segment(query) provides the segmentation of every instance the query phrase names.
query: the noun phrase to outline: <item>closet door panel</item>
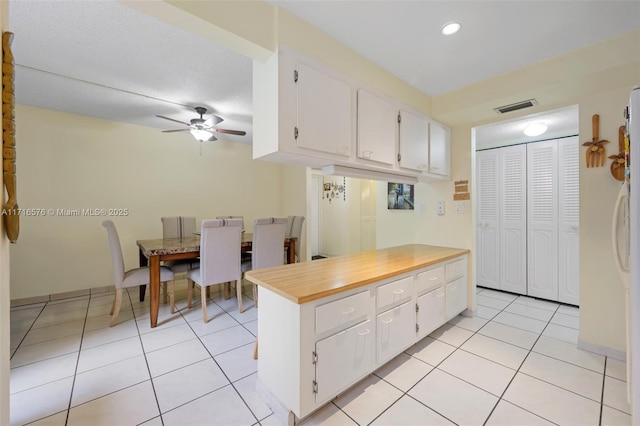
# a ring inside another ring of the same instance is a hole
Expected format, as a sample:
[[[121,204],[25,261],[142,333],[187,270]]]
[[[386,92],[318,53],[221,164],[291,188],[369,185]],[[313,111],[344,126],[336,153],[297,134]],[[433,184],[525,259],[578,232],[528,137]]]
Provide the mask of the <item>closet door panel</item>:
[[[500,181],[501,188],[500,195],[500,222],[499,227],[500,249],[500,265],[499,288],[506,291],[522,294],[526,294],[527,265],[526,250],[527,246],[526,221],[527,180],[526,169],[526,145],[519,145],[500,149],[500,162],[501,166]]]
[[[559,194],[558,198],[559,206],[559,254],[558,258],[559,270],[559,301],[579,306],[579,162],[580,156],[579,141],[577,136],[560,140],[558,146],[558,188]]]
[[[476,242],[477,272],[476,270],[477,285],[495,289],[499,289],[499,258],[500,254],[498,229],[499,209],[498,191],[499,187],[499,154],[497,150],[478,151],[476,157],[478,189],[477,206],[478,217]]]
[[[527,295],[553,300],[558,300],[558,227],[557,140],[533,143],[527,145],[527,191],[528,251],[527,255],[528,277]]]

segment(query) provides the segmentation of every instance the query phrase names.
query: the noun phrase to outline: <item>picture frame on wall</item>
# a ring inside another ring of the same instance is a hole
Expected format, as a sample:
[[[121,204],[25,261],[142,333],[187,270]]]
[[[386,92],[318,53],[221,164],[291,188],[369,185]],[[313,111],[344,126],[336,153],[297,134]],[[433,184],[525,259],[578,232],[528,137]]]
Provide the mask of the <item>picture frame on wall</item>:
[[[388,182],[388,192],[387,207],[391,210],[414,210],[414,185],[412,184],[396,183]]]

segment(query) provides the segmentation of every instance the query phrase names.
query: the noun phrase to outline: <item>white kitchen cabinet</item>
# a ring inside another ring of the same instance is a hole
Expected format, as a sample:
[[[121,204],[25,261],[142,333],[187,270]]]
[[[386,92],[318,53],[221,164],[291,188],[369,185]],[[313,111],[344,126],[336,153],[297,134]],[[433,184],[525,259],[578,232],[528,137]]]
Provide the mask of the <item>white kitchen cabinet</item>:
[[[343,290],[332,286],[328,295],[309,299],[295,288],[294,293],[306,300],[297,302],[288,297],[286,291],[271,291],[280,287],[279,280],[289,281],[290,268],[283,266],[280,271],[282,275],[272,275],[260,278],[260,271],[252,271],[246,278],[261,282],[260,308],[257,315],[260,323],[260,351],[258,361],[258,392],[276,413],[288,412],[299,419],[307,416],[445,323],[450,318],[471,307],[468,303],[469,286],[467,250],[434,247],[433,256],[425,257],[422,246],[414,245],[408,252],[404,247],[381,249],[380,257],[344,256],[327,259],[326,270],[343,286],[351,289]],[[417,250],[419,262],[430,259],[423,267],[415,264],[408,271],[397,263],[405,256],[412,257]],[[297,264],[303,275],[310,274],[301,286],[306,289],[319,272],[310,265]],[[369,283],[352,288],[353,284],[348,278],[354,270],[363,271],[355,275]],[[382,273],[388,278],[375,279]]]
[[[303,63],[298,63],[296,68],[297,122],[295,135],[298,147],[347,157],[351,154],[352,130],[352,94],[350,85]]]
[[[365,90],[359,89],[357,100],[357,154],[358,158],[392,166],[396,161],[396,151],[398,128],[397,118],[399,109],[393,104]]]
[[[428,172],[432,174],[441,176],[447,178],[450,176],[450,130],[446,127],[439,123],[432,120],[429,123],[429,155]]]
[[[429,165],[429,153],[428,149],[429,137],[429,124],[426,118],[402,110],[400,111],[399,136],[399,164],[401,168],[408,169],[420,172],[427,172]]]
[[[377,316],[377,333],[376,337],[377,345],[377,363],[380,364],[386,362],[411,345],[415,340],[415,327],[416,319],[415,304],[410,301],[395,307]]]
[[[368,320],[346,330],[316,342],[316,379],[314,383],[317,401],[325,401],[334,396],[346,386],[361,377],[374,367],[374,341],[376,336],[373,322]]]
[[[442,286],[421,296],[417,296],[416,323],[416,332],[418,339],[425,337],[442,325],[446,320],[445,307],[446,309],[445,298],[445,288]]]

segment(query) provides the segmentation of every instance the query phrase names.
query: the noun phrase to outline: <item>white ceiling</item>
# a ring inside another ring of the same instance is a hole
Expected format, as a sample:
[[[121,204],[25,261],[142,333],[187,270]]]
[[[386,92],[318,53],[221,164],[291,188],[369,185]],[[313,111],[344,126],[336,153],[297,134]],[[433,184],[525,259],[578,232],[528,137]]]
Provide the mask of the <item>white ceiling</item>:
[[[251,144],[252,98],[251,60],[192,34],[171,26],[114,1],[50,1],[10,0],[9,29],[15,33],[13,47],[16,65],[16,98],[18,103],[162,129],[175,129],[181,126],[155,117],[159,113],[185,122],[196,116],[191,107],[203,106],[226,119],[218,127],[248,131],[247,137],[224,135],[227,140]],[[271,1],[289,10],[427,94],[434,97],[507,72],[614,36],[640,27],[640,1],[302,1]],[[458,34],[445,39],[438,31],[449,20],[460,20],[464,26]]]

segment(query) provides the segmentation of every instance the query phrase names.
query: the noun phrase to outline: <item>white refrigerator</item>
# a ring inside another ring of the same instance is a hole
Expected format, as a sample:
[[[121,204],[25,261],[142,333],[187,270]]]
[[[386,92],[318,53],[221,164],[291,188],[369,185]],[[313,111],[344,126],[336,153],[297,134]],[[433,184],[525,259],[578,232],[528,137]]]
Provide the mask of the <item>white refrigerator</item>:
[[[612,230],[612,236],[614,256],[626,292],[627,326],[627,371],[628,397],[631,404],[632,416],[632,425],[640,424],[640,170],[640,152],[640,87],[636,87],[631,92],[628,106],[625,112],[626,123],[626,162],[625,179],[622,185],[614,211]]]

